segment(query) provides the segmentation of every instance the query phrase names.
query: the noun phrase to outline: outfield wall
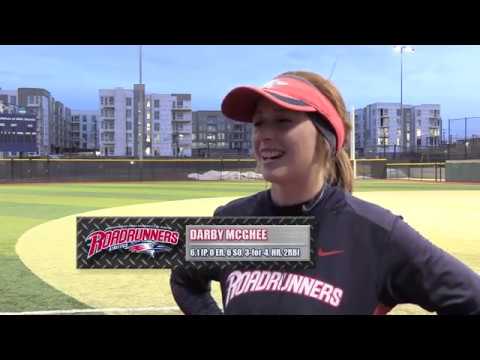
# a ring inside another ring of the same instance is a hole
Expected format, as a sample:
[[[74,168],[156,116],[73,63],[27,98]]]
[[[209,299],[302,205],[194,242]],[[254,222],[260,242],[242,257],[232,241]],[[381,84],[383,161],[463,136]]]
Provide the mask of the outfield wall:
[[[41,182],[126,181],[189,181],[188,174],[195,173],[202,174],[210,170],[223,171],[234,171],[247,172],[254,171],[256,167],[256,161],[252,159],[145,159],[141,161],[129,159],[10,159],[0,160],[0,183]],[[372,178],[379,179],[386,178],[386,159],[375,159],[371,160],[356,160],[357,174],[360,178]]]
[[[449,161],[446,161],[446,181],[465,182],[480,182],[480,160],[453,160]]]
[[[441,181],[445,181],[445,163],[387,163],[387,179],[405,179],[414,180]]]
[[[209,170],[228,171],[251,171],[255,169],[256,163],[252,160],[224,160],[220,161],[210,160],[145,160],[141,161],[135,160],[79,160],[62,160],[58,159],[52,160],[19,160],[0,160],[0,182],[63,182],[86,181],[168,181],[189,180],[187,175],[191,173],[203,173]]]

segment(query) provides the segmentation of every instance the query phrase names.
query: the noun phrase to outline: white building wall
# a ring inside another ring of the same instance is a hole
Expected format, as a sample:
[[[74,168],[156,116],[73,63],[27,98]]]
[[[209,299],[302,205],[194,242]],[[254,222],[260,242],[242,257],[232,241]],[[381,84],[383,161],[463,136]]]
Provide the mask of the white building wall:
[[[181,130],[177,132],[183,136],[179,142],[179,144],[182,149],[182,156],[191,156],[192,136],[192,122],[191,101],[183,101],[182,110],[176,110],[177,104],[177,100],[176,96],[169,94],[149,94],[147,93],[145,97],[146,111],[145,116],[147,136],[150,140],[151,147],[150,152],[150,156],[173,156],[173,142],[175,128],[180,126]],[[114,156],[123,156],[127,155],[127,147],[131,148],[132,152],[134,147],[133,136],[133,109],[133,90],[129,90],[120,88],[114,89],[103,89],[99,90],[99,108],[101,109],[100,97],[114,96]],[[99,145],[102,155],[105,154],[104,147],[106,146],[102,140],[102,122],[105,118],[101,114],[99,110],[97,127],[99,132]],[[174,122],[174,114],[178,111],[182,112],[183,116],[183,121],[179,122]],[[127,108],[126,103],[126,97],[132,98],[132,106]],[[132,130],[127,130],[126,121],[132,122]],[[127,118],[126,113],[128,109],[131,113],[132,117]],[[155,100],[159,100],[159,108],[155,107]],[[159,111],[159,119],[155,118],[155,111]]]
[[[114,91],[114,100],[115,112],[114,110],[115,118],[115,131],[114,138],[115,142],[114,149],[114,156],[126,156],[127,148],[126,123],[126,97],[130,90],[125,90],[117,87]],[[133,98],[133,91],[131,91],[129,96]]]
[[[381,135],[381,109],[387,110],[388,126],[388,146],[386,150],[390,152],[393,151],[393,145],[397,145],[396,151],[399,152],[403,149],[398,145],[402,145],[402,125],[400,119],[400,103],[375,103],[366,106],[364,109],[357,109],[356,114],[365,128],[364,136],[361,143],[367,148],[373,149],[376,147],[379,152],[384,146],[379,144],[379,138]],[[404,111],[410,109],[412,116],[412,124],[406,127],[410,126],[410,130],[407,130],[407,134],[410,133],[410,142],[413,143],[413,148],[417,147],[417,130],[420,130],[421,140],[421,147],[428,146],[427,139],[431,136],[430,129],[435,128],[440,140],[441,136],[441,126],[440,105],[436,104],[411,106],[413,105],[403,104]],[[431,125],[430,121],[431,117],[438,121],[438,125]],[[433,115],[431,111],[438,111],[438,116]],[[421,110],[421,115],[418,116],[417,110]],[[361,138],[360,134],[357,138]]]
[[[152,132],[152,154],[155,155],[155,152],[159,156],[173,156],[172,147],[172,106],[175,99],[171,95],[153,94],[148,95],[152,99],[151,106]],[[155,100],[159,100],[159,108],[154,108]],[[155,119],[155,111],[159,111],[159,119]],[[159,124],[159,131],[157,131],[155,124]]]
[[[100,114],[98,111],[90,110],[72,110],[71,115],[74,116],[79,116],[79,129],[80,137],[79,135],[80,145],[80,149],[85,149],[84,144],[84,135],[86,135],[86,149],[95,149],[99,147],[99,138],[100,118]],[[83,122],[83,117],[86,116],[86,123]],[[86,131],[83,130],[83,125],[86,125]]]

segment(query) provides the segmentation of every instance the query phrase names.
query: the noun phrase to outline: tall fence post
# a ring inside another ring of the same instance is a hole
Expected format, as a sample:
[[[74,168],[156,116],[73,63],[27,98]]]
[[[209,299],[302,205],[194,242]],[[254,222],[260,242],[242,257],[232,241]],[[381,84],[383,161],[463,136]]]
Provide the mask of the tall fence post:
[[[14,160],[15,159],[11,158],[10,163],[10,173],[11,181],[14,182]]]
[[[223,153],[222,153],[220,161],[221,161],[220,176],[220,180],[223,181],[223,172],[224,168],[223,159]]]

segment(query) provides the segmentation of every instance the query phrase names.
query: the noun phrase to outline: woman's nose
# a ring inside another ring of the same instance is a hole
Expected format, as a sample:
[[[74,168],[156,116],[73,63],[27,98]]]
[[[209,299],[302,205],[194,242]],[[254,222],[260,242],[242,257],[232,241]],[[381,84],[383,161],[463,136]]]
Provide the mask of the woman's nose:
[[[274,126],[271,125],[273,124],[265,124],[260,127],[261,128],[256,129],[256,134],[258,139],[262,140],[271,139],[275,136],[275,130]]]

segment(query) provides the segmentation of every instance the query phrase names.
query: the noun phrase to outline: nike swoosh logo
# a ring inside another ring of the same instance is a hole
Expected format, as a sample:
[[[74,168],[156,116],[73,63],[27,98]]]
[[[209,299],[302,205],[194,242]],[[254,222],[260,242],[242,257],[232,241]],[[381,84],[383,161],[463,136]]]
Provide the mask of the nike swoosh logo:
[[[340,254],[344,252],[343,250],[325,251],[321,248],[319,248],[317,254],[319,256],[327,256]]]

